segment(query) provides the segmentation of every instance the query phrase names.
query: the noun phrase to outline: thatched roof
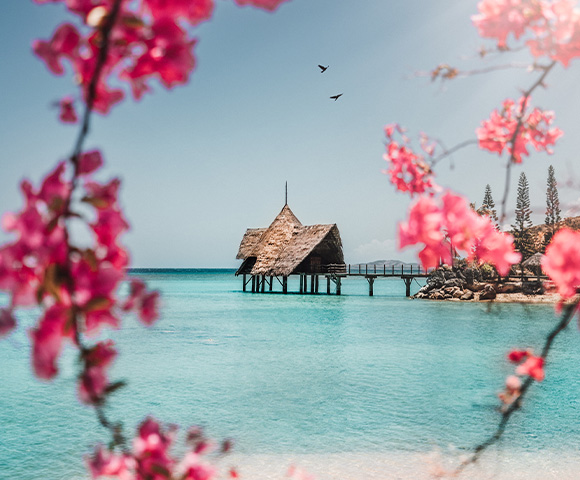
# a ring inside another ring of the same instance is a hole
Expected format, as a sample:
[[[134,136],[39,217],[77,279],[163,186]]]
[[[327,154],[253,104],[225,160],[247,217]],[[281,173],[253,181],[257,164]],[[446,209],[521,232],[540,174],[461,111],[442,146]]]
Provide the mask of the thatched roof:
[[[540,252],[534,254],[527,259],[523,262],[522,263],[523,266],[528,268],[531,267],[541,267],[541,261],[544,255],[543,256]]]
[[[238,259],[244,259],[252,256],[256,256],[255,250],[258,245],[263,234],[268,228],[257,228],[255,229],[247,229],[245,234],[240,245],[238,253],[236,257]]]
[[[252,229],[247,229],[240,245],[237,258],[244,260],[254,256],[256,260],[251,271],[251,275],[271,275],[286,276],[291,274],[313,251],[326,259],[331,259],[332,263],[343,263],[344,261],[339,231],[336,224],[303,226],[286,204],[282,210],[268,228]]]

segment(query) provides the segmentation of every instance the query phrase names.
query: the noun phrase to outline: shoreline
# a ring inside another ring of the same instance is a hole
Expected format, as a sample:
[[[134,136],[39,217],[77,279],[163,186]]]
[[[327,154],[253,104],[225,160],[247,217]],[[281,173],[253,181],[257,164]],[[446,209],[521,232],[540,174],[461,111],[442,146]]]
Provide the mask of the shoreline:
[[[459,298],[451,298],[443,299],[443,301],[447,301],[463,303],[509,303],[555,305],[563,300],[558,293],[547,293],[539,295],[528,295],[521,293],[498,293],[494,299],[486,299],[480,300],[475,298],[471,300],[462,300]],[[423,298],[421,299],[417,298],[417,300],[442,301],[437,299]]]
[[[508,452],[495,449],[489,452],[475,464],[466,468],[461,476],[448,475],[461,459],[458,455],[447,454],[435,448],[432,452],[394,452],[374,453],[354,452],[319,454],[232,454],[224,458],[226,466],[235,466],[241,478],[256,480],[281,480],[285,479],[306,480],[430,480],[436,478],[462,478],[472,480],[562,480],[574,480],[578,478],[577,467],[580,458],[580,454],[560,451],[522,452]]]

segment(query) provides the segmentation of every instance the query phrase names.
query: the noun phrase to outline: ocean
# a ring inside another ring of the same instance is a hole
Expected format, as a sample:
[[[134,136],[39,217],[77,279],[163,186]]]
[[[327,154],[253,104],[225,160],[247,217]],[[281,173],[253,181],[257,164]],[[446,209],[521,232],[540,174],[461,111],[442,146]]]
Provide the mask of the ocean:
[[[242,292],[242,280],[231,270],[145,270],[138,275],[163,294],[162,320],[146,329],[133,318],[125,318],[123,328],[110,334],[122,352],[111,372],[112,380],[125,379],[129,384],[110,398],[109,415],[123,422],[128,433],[147,415],[179,426],[202,425],[213,439],[235,439],[234,453],[220,461],[223,466],[237,465],[243,478],[250,480],[284,478],[290,463],[306,469],[320,479],[426,479],[435,465],[454,461],[493,432],[499,419],[497,395],[506,376],[514,371],[504,357],[511,347],[539,348],[556,320],[552,305],[488,304],[413,300],[405,297],[405,285],[401,279],[376,279],[373,298],[364,279],[344,279],[341,295],[255,294]],[[91,446],[108,439],[91,410],[76,400],[74,352],[68,347],[60,361],[60,376],[53,382],[40,382],[31,375],[27,329],[34,323],[35,311],[19,312],[20,328],[0,344],[0,479],[67,480],[87,478],[82,459]],[[484,454],[478,465],[461,478],[526,479],[578,479],[580,452],[580,336],[574,324],[557,339],[548,361],[546,381],[534,386],[521,411],[516,413],[499,445]],[[298,279],[291,279],[289,291],[298,291]],[[413,293],[421,286],[414,282]]]

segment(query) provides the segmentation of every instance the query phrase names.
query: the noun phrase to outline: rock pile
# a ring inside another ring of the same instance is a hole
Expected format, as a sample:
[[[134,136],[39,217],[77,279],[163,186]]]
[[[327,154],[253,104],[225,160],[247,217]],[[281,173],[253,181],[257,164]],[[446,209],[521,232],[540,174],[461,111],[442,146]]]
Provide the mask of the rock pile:
[[[456,299],[465,301],[492,300],[496,298],[497,293],[516,293],[522,291],[521,286],[513,284],[506,284],[502,285],[495,282],[484,282],[480,270],[473,268],[457,269],[455,270],[450,267],[444,266],[432,272],[428,278],[426,283],[413,298],[441,300]]]

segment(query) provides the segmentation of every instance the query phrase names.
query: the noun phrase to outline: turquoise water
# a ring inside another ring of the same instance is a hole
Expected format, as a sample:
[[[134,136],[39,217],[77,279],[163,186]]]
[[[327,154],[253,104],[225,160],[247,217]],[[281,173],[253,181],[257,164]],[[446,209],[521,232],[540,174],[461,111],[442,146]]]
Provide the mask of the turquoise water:
[[[147,273],[139,275],[163,293],[163,319],[148,330],[129,317],[123,329],[113,334],[122,353],[112,373],[114,379],[127,379],[130,385],[113,396],[109,413],[130,428],[147,415],[182,425],[203,424],[214,439],[233,437],[239,453],[264,454],[426,452],[437,446],[469,447],[483,440],[498,422],[496,394],[512,368],[503,360],[509,347],[538,347],[555,320],[552,306],[541,305],[442,303],[407,299],[401,279],[377,279],[374,297],[368,297],[368,285],[364,279],[346,279],[341,297],[241,293],[241,280],[228,271],[198,271],[174,273]],[[20,330],[0,343],[0,478],[65,479],[86,477],[80,459],[92,444],[107,439],[90,410],[76,402],[74,355],[68,350],[60,362],[61,374],[55,382],[41,383],[31,376],[26,328],[33,323],[33,311],[20,314]],[[508,430],[500,448],[504,451],[530,454],[548,449],[574,453],[580,449],[580,403],[578,399],[580,371],[580,336],[574,326],[557,338],[545,381],[533,389],[531,397]],[[290,284],[290,290],[298,290],[297,282]]]

